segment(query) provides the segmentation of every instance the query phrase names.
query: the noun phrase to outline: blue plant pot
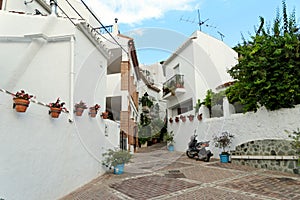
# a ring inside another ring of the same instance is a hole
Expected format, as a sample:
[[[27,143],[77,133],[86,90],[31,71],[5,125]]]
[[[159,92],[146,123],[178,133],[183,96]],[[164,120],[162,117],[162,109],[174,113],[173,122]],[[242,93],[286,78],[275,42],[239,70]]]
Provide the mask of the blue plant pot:
[[[174,145],[168,145],[168,150],[170,151],[174,151]]]
[[[228,163],[229,161],[229,154],[221,154],[219,155],[220,157],[220,162],[223,163]]]
[[[124,173],[124,164],[120,164],[115,167],[114,168],[114,174],[119,174],[117,175],[122,174]]]

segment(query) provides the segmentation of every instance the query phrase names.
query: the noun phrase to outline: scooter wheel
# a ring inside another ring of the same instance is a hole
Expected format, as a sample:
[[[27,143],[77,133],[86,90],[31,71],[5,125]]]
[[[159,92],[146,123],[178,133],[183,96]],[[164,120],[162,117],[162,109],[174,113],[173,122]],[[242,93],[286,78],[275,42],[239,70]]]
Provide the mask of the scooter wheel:
[[[196,156],[194,154],[189,151],[186,151],[186,155],[190,158],[194,158]]]

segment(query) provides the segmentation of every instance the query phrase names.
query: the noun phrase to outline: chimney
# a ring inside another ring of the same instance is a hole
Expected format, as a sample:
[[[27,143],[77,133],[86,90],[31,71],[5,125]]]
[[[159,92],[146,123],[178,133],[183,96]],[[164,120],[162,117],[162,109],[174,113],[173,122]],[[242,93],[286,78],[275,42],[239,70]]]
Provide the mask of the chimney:
[[[115,35],[119,34],[119,29],[118,25],[117,21],[118,23],[118,18],[113,19],[115,20],[115,22],[113,26],[112,34]]]
[[[58,16],[57,15],[57,1],[55,0],[50,0],[51,14],[52,15]]]

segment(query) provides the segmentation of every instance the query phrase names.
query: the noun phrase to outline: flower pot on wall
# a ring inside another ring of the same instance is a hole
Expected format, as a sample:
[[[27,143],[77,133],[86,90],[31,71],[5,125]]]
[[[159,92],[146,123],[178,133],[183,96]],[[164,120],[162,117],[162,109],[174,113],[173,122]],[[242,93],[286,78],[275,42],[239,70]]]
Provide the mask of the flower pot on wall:
[[[190,115],[188,116],[189,120],[189,121],[193,121],[194,119],[194,115]]]
[[[186,116],[180,115],[180,119],[184,122],[186,122]]]
[[[198,115],[197,114],[197,118],[200,122],[202,119],[202,113]]]
[[[95,108],[90,108],[90,109],[89,113],[90,117],[95,118],[97,114],[97,112]]]
[[[76,116],[82,116],[82,114],[84,110],[83,108],[76,108],[75,112]]]
[[[50,114],[52,118],[58,118],[62,110],[62,108],[50,107],[50,109],[49,114]]]
[[[108,117],[108,112],[103,112],[102,115],[101,115],[103,119],[107,119]]]
[[[29,107],[30,101],[25,99],[19,98],[13,98],[14,103],[14,107],[17,112],[26,112],[28,105]]]

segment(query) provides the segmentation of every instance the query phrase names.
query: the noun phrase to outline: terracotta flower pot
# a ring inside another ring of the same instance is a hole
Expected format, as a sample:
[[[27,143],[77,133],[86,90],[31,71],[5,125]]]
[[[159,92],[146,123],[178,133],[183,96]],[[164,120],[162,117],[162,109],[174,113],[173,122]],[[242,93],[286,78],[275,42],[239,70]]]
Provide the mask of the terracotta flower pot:
[[[169,120],[170,123],[173,123],[173,119],[171,117]]]
[[[181,115],[180,118],[183,122],[186,122],[186,116]]]
[[[103,119],[107,119],[108,117],[108,112],[103,112],[102,115],[101,115]]]
[[[26,110],[30,103],[30,101],[25,99],[19,98],[13,98],[14,103],[14,107],[17,112],[26,112]]]
[[[62,108],[50,107],[50,109],[49,114],[50,114],[52,118],[58,118],[62,110]]]
[[[97,114],[97,112],[95,108],[90,108],[90,109],[89,113],[90,117],[95,118]]]
[[[202,114],[198,114],[200,115],[197,115],[197,118],[200,122],[202,119]]]
[[[189,115],[188,117],[190,121],[193,121],[194,119],[194,115]]]
[[[75,112],[76,116],[82,116],[82,114],[84,110],[83,108],[78,108],[80,107],[76,108]]]

